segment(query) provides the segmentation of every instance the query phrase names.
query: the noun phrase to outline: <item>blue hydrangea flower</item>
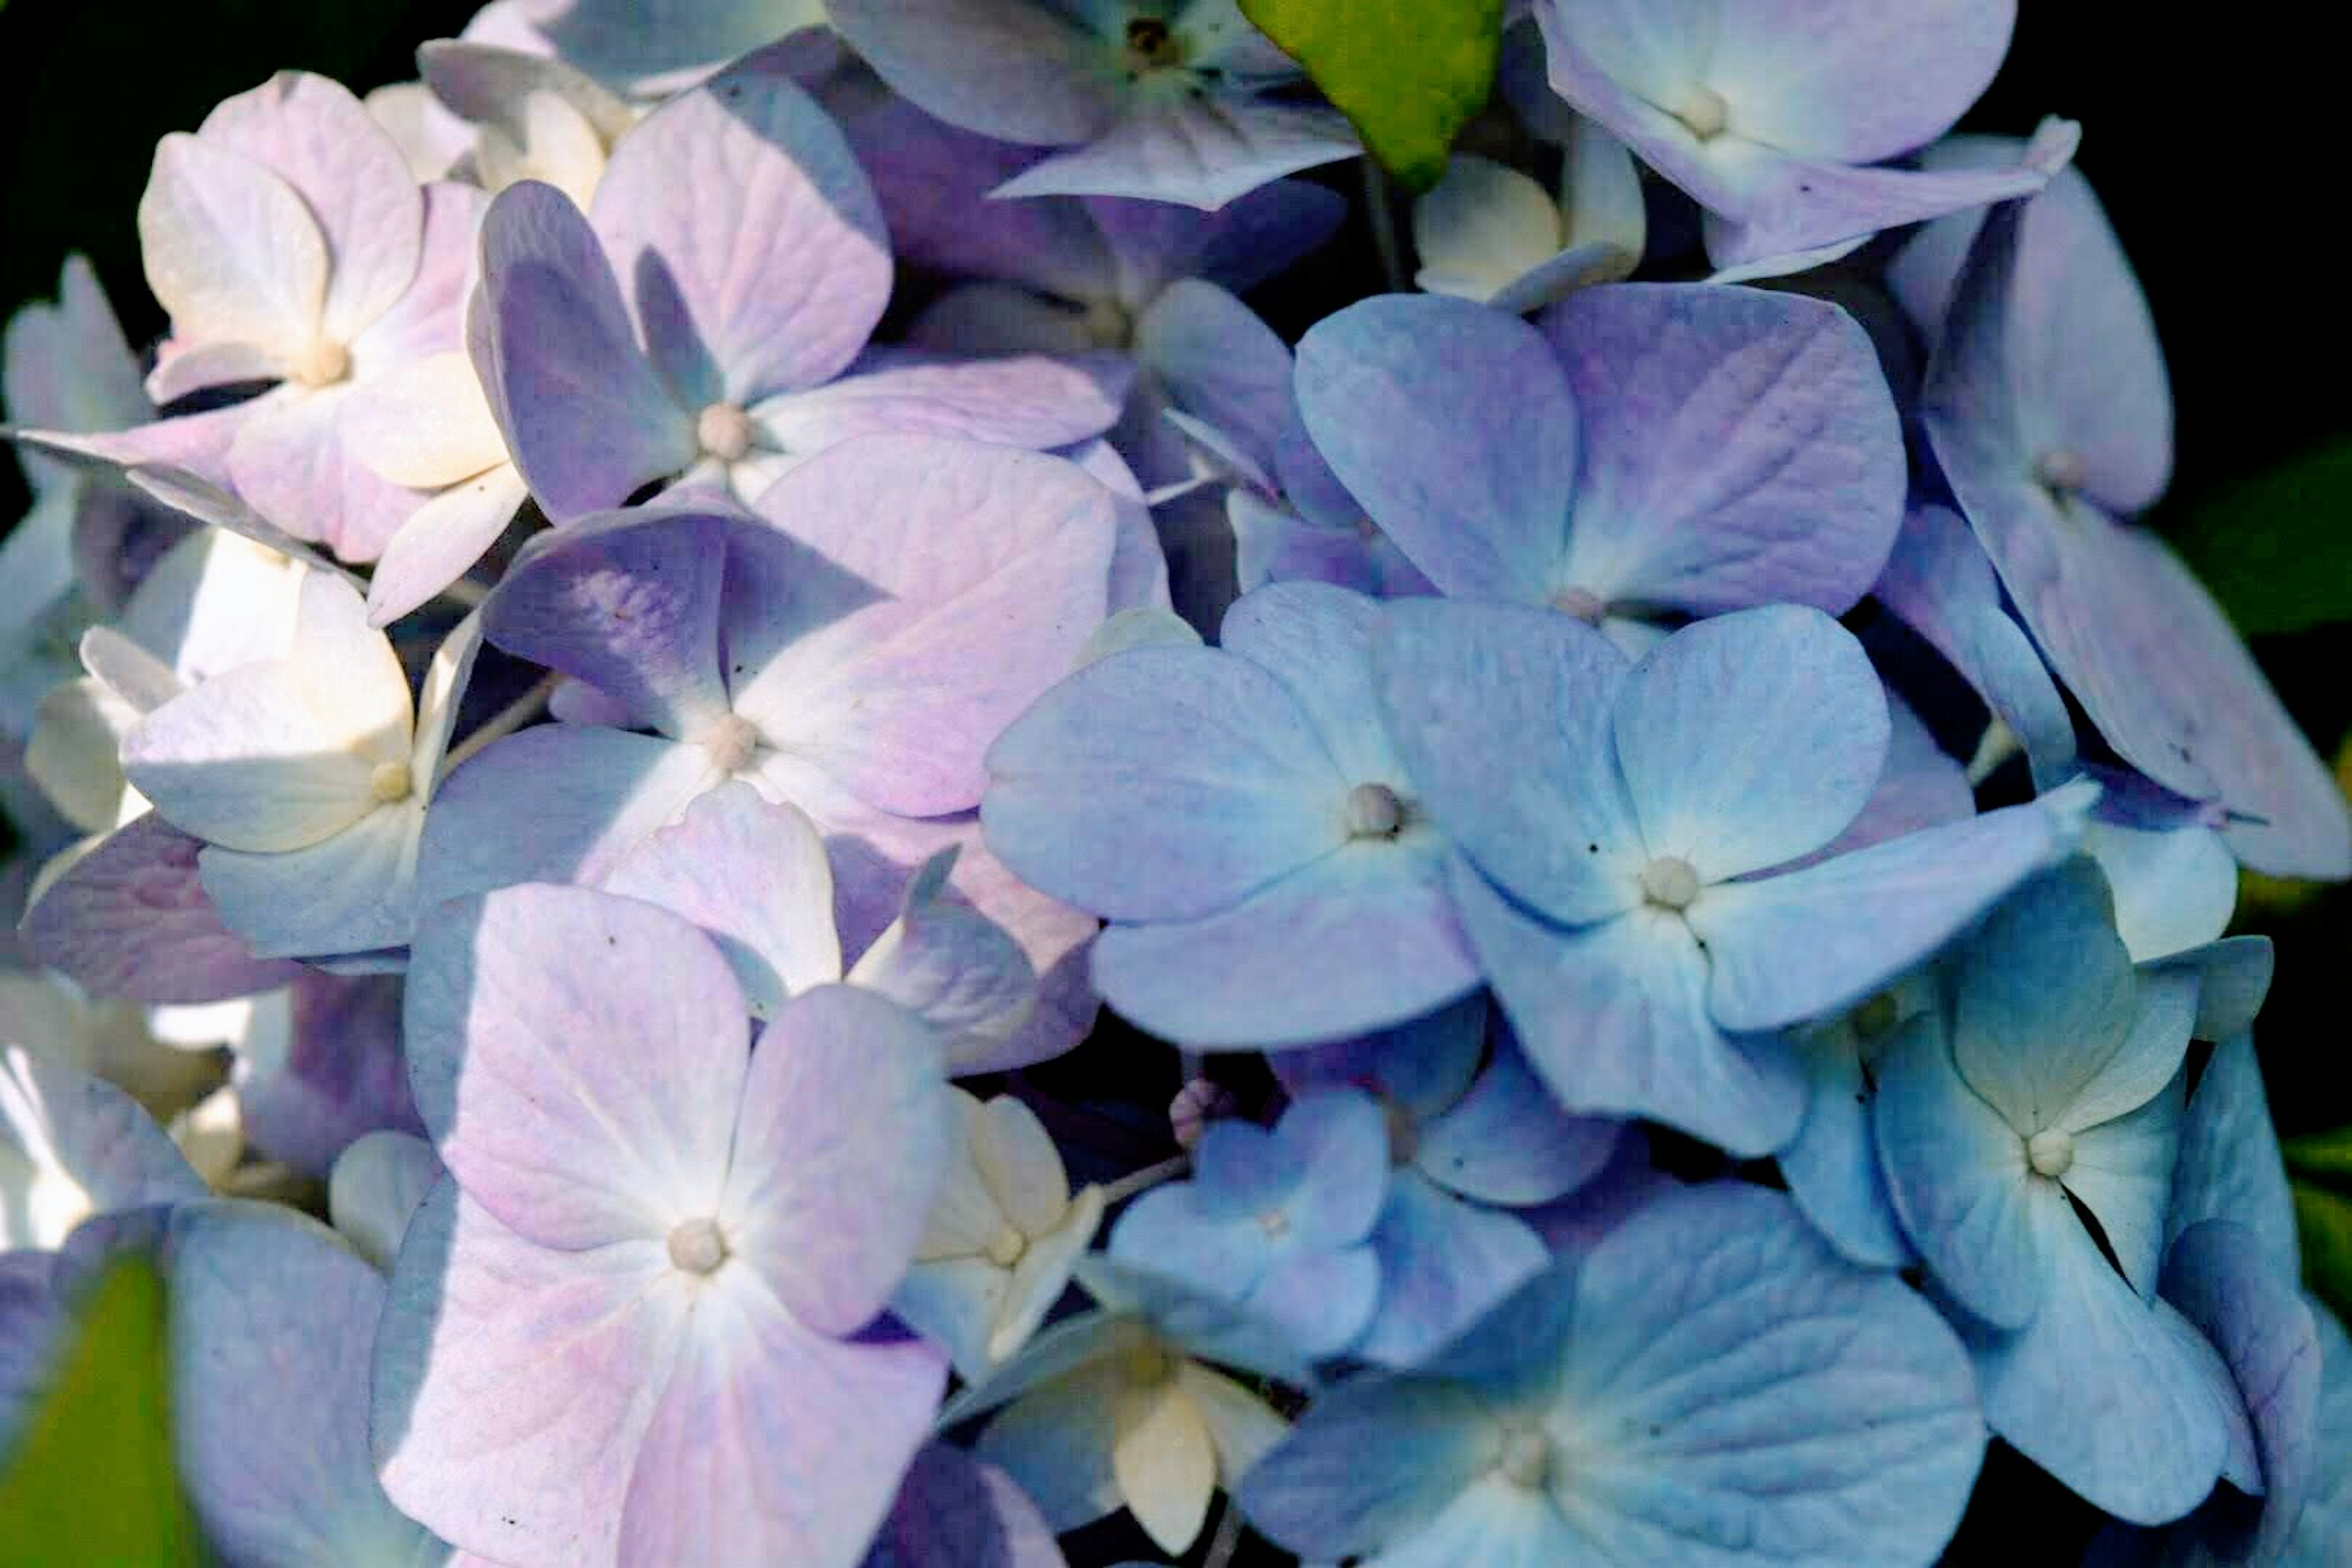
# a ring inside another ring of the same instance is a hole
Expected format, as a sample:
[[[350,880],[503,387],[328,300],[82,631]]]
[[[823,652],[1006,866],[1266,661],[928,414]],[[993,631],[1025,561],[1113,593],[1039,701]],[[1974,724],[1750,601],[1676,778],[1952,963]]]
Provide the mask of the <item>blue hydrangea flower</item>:
[[[1874,792],[1887,753],[1891,721],[1879,681],[1854,639],[1821,612],[1790,605],[1739,612],[1685,627],[1636,664],[1576,617],[1514,606],[1413,599],[1392,604],[1377,662],[1392,734],[1433,816],[1465,854],[1448,876],[1465,930],[1536,1069],[1570,1110],[1653,1117],[1746,1155],[1772,1152],[1798,1131],[1806,1089],[1792,1056],[1769,1032],[1851,1005],[1933,952],[2016,883],[2062,852],[2071,829],[2061,807],[2016,807],[1909,835],[1797,869],[1762,876],[1823,847],[1849,826]]]
[[[1927,1270],[1949,1298],[1977,1362],[1990,1426],[2037,1463],[2107,1512],[2142,1524],[2175,1520],[2202,1500],[2223,1468],[2236,1395],[2219,1357],[2157,1291],[2184,1095],[2181,1064],[2196,1021],[2199,976],[2179,968],[2134,973],[2096,868],[2079,858],[2030,883],[1997,910],[1956,962],[1948,1005],[1907,1021],[1882,1058],[1876,1113],[1877,1142],[1896,1209]]]
[[[1226,615],[1220,648],[1142,646],[1097,660],[1045,695],[992,747],[982,821],[990,847],[1024,881],[1113,922],[1095,946],[1092,980],[1106,1000],[1145,1028],[1189,1045],[1270,1047],[1342,1038],[1414,1017],[1466,994],[1479,980],[1442,881],[1446,839],[1390,743],[1373,689],[1371,647],[1383,606],[1324,584],[1286,584],[1258,590]]]
[[[1943,1547],[1966,1504],[1985,1446],[1965,1356],[1927,1304],[1891,1277],[1858,1272],[1836,1259],[1805,1228],[1781,1195],[1728,1183],[1661,1195],[1594,1246],[1539,1275],[1414,1373],[1361,1376],[1327,1392],[1244,1481],[1241,1501],[1252,1522],[1279,1543],[1311,1558],[1352,1556],[1370,1568],[1444,1563],[1677,1563],[1713,1568],[1790,1562],[1920,1565]]]
[[[1562,1112],[1482,993],[1412,1024],[1356,1040],[1278,1054],[1270,1058],[1276,1074],[1294,1093],[1347,1083],[1377,1097],[1387,1123],[1390,1169],[1383,1203],[1370,1238],[1381,1282],[1379,1306],[1350,1353],[1388,1365],[1412,1365],[1546,1266],[1550,1254],[1536,1229],[1513,1210],[1531,1210],[1579,1191],[1602,1170],[1622,1141],[1623,1123]]]
[[[1370,1235],[1383,1208],[1389,1174],[1388,1130],[1378,1101],[1356,1089],[1317,1089],[1293,1102],[1271,1131],[1231,1118],[1210,1123],[1193,1153],[1193,1179],[1160,1185],[1138,1198],[1120,1217],[1110,1237],[1112,1258],[1174,1277],[1282,1331],[1303,1356],[1320,1360],[1346,1350],[1363,1332],[1381,1296],[1381,1279]]]
[[[1901,520],[1906,466],[1895,406],[1865,333],[1837,306],[1791,294],[1706,286],[1625,284],[1581,290],[1528,324],[1458,299],[1391,295],[1360,302],[1317,324],[1299,344],[1297,404],[1307,431],[1339,480],[1441,594],[1554,607],[1645,647],[1644,622],[1786,601],[1842,614],[1861,598],[1884,565]]]

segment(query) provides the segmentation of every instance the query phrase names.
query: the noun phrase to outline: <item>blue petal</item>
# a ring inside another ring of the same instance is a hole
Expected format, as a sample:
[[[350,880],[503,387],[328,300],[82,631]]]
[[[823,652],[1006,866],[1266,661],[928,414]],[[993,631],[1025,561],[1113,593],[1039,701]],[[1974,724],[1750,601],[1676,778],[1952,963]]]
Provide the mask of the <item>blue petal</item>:
[[[2291,1281],[2299,1275],[2300,1258],[2293,1198],[2251,1037],[2241,1034],[2221,1044],[2211,1055],[2184,1115],[2166,1223],[2168,1246],[2191,1226],[2209,1220],[2226,1220],[2245,1229],[2272,1267]]]
[[[1864,1071],[1860,1043],[1850,1018],[1801,1032],[1793,1045],[1806,1072],[1810,1100],[1799,1134],[1775,1156],[1795,1205],[1834,1249],[1853,1262],[1868,1267],[1898,1268],[1916,1256],[1901,1227],[1880,1163],[1873,1127],[1872,1089]]]
[[[1490,1464],[1490,1421],[1484,1404],[1464,1386],[1423,1379],[1365,1376],[1339,1384],[1312,1403],[1289,1436],[1260,1459],[1243,1479],[1237,1497],[1251,1523],[1277,1543],[1308,1557],[1339,1558],[1374,1552],[1426,1527],[1464,1493]]]
[[[1600,633],[1557,613],[1428,600],[1391,603],[1374,661],[1391,737],[1413,780],[1450,837],[1500,885],[1549,917],[1572,923],[1605,919],[1637,905],[1644,856],[1632,805],[1610,748],[1607,723],[1627,668],[1623,657]]]
[[[1528,1065],[1518,1048],[1507,1041],[1499,1044],[1492,1061],[1456,1106],[1420,1127],[1412,1161],[1421,1171],[1446,1189],[1478,1201],[1507,1206],[1532,1206],[1562,1197],[1595,1176],[1607,1163],[1625,1126],[1621,1121],[1566,1115]]]
[[[1709,1018],[1704,999],[1708,957],[1678,917],[1644,908],[1597,925],[1566,931],[1532,919],[1458,860],[1449,879],[1461,919],[1530,1062],[1565,1108],[1581,1113],[1648,1117],[1748,1157],[1770,1153],[1795,1133],[1803,1111],[1804,1084],[1795,1063],[1775,1039],[1735,1039]]]
[[[1371,1240],[1380,1266],[1381,1300],[1376,1312],[1353,1353],[1388,1366],[1415,1364],[1544,1268],[1549,1256],[1532,1228],[1508,1214],[1461,1200],[1439,1188],[1416,1170],[1403,1169],[1391,1175],[1385,1206]]]

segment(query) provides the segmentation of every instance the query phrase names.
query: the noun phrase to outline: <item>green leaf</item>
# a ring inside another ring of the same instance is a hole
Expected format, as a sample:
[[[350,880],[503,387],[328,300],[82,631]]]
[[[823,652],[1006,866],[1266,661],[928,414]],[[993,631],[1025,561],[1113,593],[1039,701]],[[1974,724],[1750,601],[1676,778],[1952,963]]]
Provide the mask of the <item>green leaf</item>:
[[[2285,1141],[2282,1147],[2286,1163],[2293,1173],[2327,1186],[2352,1191],[2352,1126],[2321,1133],[2310,1134]]]
[[[1411,190],[1425,190],[1442,176],[1454,138],[1491,94],[1499,50],[1503,0],[1240,0],[1244,15],[1303,66],[1331,102],[1351,120],[1372,155]]]
[[[2352,1201],[2299,1181],[2292,1188],[2301,1245],[2305,1284],[2341,1316],[2352,1317]]]
[[[2245,636],[2294,632],[2352,618],[2352,439],[2308,450],[2268,470],[2193,498],[2161,520],[2175,544]]]
[[[152,1261],[135,1257],[113,1266],[87,1300],[79,1329],[55,1384],[42,1401],[0,1481],[0,1561],[18,1568],[63,1568],[94,1563],[199,1564],[198,1533],[179,1490],[173,1466],[168,1407],[163,1284]]]

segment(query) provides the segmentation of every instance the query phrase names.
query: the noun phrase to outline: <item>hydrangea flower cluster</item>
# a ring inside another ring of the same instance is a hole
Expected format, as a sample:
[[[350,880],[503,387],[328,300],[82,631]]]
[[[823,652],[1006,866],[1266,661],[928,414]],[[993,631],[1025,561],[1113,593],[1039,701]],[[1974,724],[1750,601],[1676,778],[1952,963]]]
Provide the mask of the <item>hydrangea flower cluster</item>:
[[[285,72],[159,144],[138,227],[168,336],[134,354],[85,263],[7,327],[7,426],[37,497],[0,552],[0,666],[21,921],[0,977],[0,1455],[51,1387],[91,1281],[127,1254],[164,1273],[180,1481],[223,1562],[1045,1566],[1129,1553],[1376,1564],[1930,1564],[1979,1507],[1995,1438],[2105,1517],[2093,1562],[2343,1563],[2351,1549],[2352,1346],[2298,1280],[2294,1220],[2251,1039],[2272,968],[2266,940],[2228,936],[2239,873],[2352,877],[2352,814],[2210,598],[2137,516],[2169,475],[2171,400],[2147,306],[2058,120],[2023,142],[1947,135],[2008,51],[2008,0],[1533,0],[1507,34],[1496,126],[1410,215],[1420,266],[1285,341],[1244,299],[1341,232],[1357,133],[1232,0],[763,0],[701,6],[499,0],[377,94]]]

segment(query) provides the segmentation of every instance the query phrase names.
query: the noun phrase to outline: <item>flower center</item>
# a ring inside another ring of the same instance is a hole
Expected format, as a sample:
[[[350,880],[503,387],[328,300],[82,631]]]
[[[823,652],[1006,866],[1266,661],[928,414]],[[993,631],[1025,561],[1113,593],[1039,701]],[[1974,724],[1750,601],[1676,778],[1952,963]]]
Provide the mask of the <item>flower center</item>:
[[[684,1271],[704,1277],[715,1272],[730,1255],[726,1241],[714,1218],[707,1217],[691,1218],[676,1226],[667,1238],[667,1252],[673,1266]]]
[[[2038,1174],[2053,1179],[2063,1177],[2071,1168],[2074,1159],[2074,1140],[2072,1134],[2061,1129],[2052,1128],[2034,1134],[2027,1142],[2028,1158],[2032,1168]]]
[[[1024,1254],[1028,1244],[1026,1237],[1016,1227],[1008,1223],[1000,1226],[986,1244],[985,1254],[991,1263],[1000,1268],[1012,1268]]]
[[[1598,626],[1607,613],[1607,603],[1599,595],[1588,589],[1579,586],[1571,586],[1556,593],[1551,602],[1553,608],[1588,625]]]
[[[1695,869],[1688,861],[1678,857],[1666,856],[1652,859],[1642,870],[1641,884],[1644,897],[1649,902],[1672,910],[1682,911],[1696,900],[1701,890],[1701,884]]]
[[[697,438],[702,450],[723,463],[740,462],[751,449],[753,433],[747,413],[736,404],[722,402],[705,406],[697,418]]]
[[[1854,1009],[1851,1017],[1855,1033],[1864,1039],[1873,1039],[1890,1032],[1898,1021],[1898,1004],[1892,992],[1882,991],[1870,997]]]
[[[1156,1338],[1149,1338],[1132,1346],[1121,1356],[1120,1364],[1123,1379],[1133,1386],[1148,1387],[1165,1383],[1174,1375],[1176,1361]]]
[[[1139,16],[1129,19],[1125,30],[1125,44],[1129,68],[1137,72],[1181,67],[1184,62],[1184,47],[1164,18],[1157,16]]]
[[[1394,838],[1403,825],[1405,806],[1394,791],[1383,784],[1369,783],[1356,785],[1348,795],[1346,810],[1348,832],[1352,838]]]
[[[698,742],[706,752],[714,767],[731,774],[741,771],[750,762],[761,739],[756,726],[740,716],[730,713],[717,721],[698,738]]]
[[[1701,142],[1708,142],[1722,134],[1727,127],[1729,110],[1727,103],[1720,94],[1703,85],[1694,85],[1672,111]]]
[[[1133,321],[1126,308],[1115,299],[1097,299],[1087,305],[1083,321],[1083,330],[1089,342],[1099,347],[1109,349],[1124,349],[1129,346],[1133,332]]]
[[[330,339],[320,337],[311,340],[296,359],[291,368],[292,379],[307,386],[320,387],[342,381],[350,372],[350,356],[344,346]]]
[[[394,804],[408,798],[413,787],[411,769],[406,763],[388,762],[376,765],[370,777],[370,793],[375,802],[386,805]]]
[[[2087,479],[2087,465],[2080,454],[2071,449],[2061,447],[2043,452],[2038,458],[2035,467],[2035,477],[2042,486],[2053,491],[2065,492],[2080,489]]]
[[[1548,1436],[1538,1427],[1522,1426],[1510,1429],[1505,1436],[1496,1468],[1513,1484],[1530,1490],[1542,1487],[1549,1475],[1553,1448]]]

